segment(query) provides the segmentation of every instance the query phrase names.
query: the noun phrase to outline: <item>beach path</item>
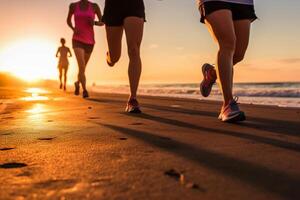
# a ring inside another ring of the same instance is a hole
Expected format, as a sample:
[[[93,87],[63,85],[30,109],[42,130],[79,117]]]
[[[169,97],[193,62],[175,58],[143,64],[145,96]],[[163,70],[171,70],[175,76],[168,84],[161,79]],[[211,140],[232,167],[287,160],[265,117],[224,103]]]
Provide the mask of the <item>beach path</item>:
[[[0,199],[172,199],[296,199],[300,199],[300,109],[274,107],[270,106],[240,105],[249,117],[246,122],[238,124],[228,124],[219,122],[217,118],[221,103],[205,101],[157,97],[141,97],[140,101],[144,114],[128,114],[124,112],[127,96],[115,94],[91,94],[91,98],[85,100],[71,94],[53,90],[0,88]]]

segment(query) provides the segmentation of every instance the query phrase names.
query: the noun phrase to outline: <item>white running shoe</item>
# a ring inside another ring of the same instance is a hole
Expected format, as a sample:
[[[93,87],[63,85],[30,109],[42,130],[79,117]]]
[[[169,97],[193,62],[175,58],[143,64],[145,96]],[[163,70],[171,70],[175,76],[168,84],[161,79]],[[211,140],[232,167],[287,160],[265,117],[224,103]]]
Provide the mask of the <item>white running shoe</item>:
[[[237,99],[231,101],[227,106],[223,108],[218,118],[219,119],[224,122],[229,122],[231,123],[238,122],[246,120],[246,117],[244,113],[240,110],[237,102],[238,98],[235,98]]]

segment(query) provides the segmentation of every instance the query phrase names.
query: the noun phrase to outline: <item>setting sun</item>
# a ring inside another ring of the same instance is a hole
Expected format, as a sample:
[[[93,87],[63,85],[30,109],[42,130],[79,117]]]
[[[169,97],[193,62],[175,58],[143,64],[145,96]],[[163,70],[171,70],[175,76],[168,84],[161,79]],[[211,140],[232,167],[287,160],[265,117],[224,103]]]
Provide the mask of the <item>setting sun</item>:
[[[56,64],[55,53],[56,47],[52,44],[44,40],[36,39],[29,39],[25,40],[19,41],[5,48],[0,52],[0,71],[5,71],[15,75],[20,78],[24,80],[32,82],[41,79],[55,79],[57,73],[56,68]]]

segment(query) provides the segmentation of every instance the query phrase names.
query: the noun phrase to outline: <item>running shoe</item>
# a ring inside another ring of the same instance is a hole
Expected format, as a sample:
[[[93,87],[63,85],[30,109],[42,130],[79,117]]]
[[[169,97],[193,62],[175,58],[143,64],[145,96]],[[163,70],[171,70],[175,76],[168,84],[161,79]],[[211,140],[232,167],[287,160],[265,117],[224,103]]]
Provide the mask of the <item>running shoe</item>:
[[[111,62],[110,54],[108,51],[106,54],[106,58],[107,64],[111,67],[115,66],[113,65],[115,64]]]
[[[202,96],[207,97],[210,95],[212,88],[217,79],[216,72],[213,66],[207,63],[206,63],[202,66],[203,80],[200,85],[200,91],[202,95]]]
[[[231,123],[238,122],[246,120],[246,117],[244,113],[240,110],[237,102],[238,98],[237,98],[233,100],[226,106],[227,107],[222,108],[221,112],[218,118],[222,121]]]
[[[141,112],[138,101],[135,99],[130,99],[127,104],[125,111],[129,113],[141,113]]]
[[[79,82],[75,82],[74,84],[75,86],[75,90],[74,94],[78,96],[80,93],[80,89]]]
[[[84,90],[82,96],[83,94],[83,98],[88,98],[89,96],[88,91],[86,90]]]

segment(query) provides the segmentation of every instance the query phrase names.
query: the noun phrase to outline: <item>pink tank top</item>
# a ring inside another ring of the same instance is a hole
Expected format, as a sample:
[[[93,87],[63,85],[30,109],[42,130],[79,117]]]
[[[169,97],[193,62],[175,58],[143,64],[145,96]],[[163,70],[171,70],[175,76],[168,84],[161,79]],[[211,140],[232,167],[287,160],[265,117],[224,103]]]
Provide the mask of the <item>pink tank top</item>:
[[[87,10],[81,10],[80,7],[80,2],[77,2],[75,5],[74,15],[75,25],[75,30],[77,30],[77,32],[73,34],[73,40],[88,44],[95,44],[94,33],[94,27],[93,23],[95,19],[95,12],[94,10],[91,2],[88,2],[88,6]]]

